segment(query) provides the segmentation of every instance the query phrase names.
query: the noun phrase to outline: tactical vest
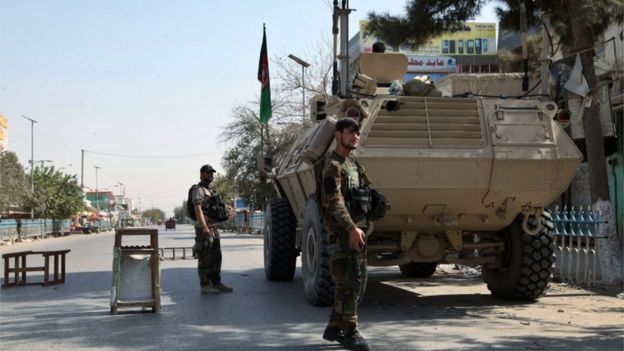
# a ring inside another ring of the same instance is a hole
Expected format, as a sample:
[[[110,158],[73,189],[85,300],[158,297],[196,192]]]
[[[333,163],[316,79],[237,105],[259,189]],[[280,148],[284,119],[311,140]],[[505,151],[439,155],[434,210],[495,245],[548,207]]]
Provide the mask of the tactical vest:
[[[356,171],[358,178],[358,182],[355,184],[351,183],[351,175],[344,166],[341,170],[341,178],[349,181],[341,181],[341,192],[350,215],[352,219],[355,223],[365,223],[368,215],[371,210],[371,191],[367,181],[368,178],[364,170],[354,158],[344,161],[349,162],[356,167]]]
[[[367,217],[371,210],[372,199],[371,194],[371,189],[369,188],[370,180],[363,167],[359,164],[355,158],[351,158],[350,161],[356,167],[358,176],[358,184],[350,184],[350,175],[344,167],[341,168],[341,193],[350,216],[355,223],[366,223]],[[328,156],[328,153],[315,162],[315,175],[317,183],[316,195],[320,213],[325,212],[322,206],[320,184],[322,184],[322,168]]]
[[[203,200],[201,205],[202,211],[207,218],[213,223],[222,222],[228,220],[228,212],[226,206],[222,201],[219,193],[215,190],[208,188],[210,195],[204,194]],[[194,186],[201,188],[200,191],[204,191],[202,185],[198,184]]]

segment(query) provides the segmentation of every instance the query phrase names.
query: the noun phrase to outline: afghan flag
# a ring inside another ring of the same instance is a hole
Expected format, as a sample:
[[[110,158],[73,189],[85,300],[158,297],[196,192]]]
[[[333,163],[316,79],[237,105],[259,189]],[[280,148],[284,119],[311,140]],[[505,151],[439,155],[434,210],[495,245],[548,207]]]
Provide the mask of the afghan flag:
[[[258,74],[257,78],[261,83],[260,115],[260,122],[266,124],[272,115],[271,96],[270,87],[269,70],[266,37],[266,30],[263,24],[263,37],[259,61]]]

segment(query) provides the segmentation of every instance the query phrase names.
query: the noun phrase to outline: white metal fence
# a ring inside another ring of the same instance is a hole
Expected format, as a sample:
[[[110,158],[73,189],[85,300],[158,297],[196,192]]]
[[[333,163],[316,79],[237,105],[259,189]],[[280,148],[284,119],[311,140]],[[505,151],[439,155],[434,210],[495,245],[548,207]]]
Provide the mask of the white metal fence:
[[[70,226],[71,222],[69,220],[33,219],[24,219],[20,220],[12,219],[0,219],[0,241],[12,241],[12,240],[38,237],[46,237],[52,234],[65,234],[70,232]]]
[[[581,208],[577,211],[573,206],[569,211],[566,207],[560,211],[558,207],[552,212],[553,232],[556,246],[555,277],[564,282],[576,285],[590,287],[596,283],[599,270],[597,258],[599,254],[596,243],[596,239],[603,238],[602,231],[602,222],[599,212],[593,212],[589,206],[585,209]]]

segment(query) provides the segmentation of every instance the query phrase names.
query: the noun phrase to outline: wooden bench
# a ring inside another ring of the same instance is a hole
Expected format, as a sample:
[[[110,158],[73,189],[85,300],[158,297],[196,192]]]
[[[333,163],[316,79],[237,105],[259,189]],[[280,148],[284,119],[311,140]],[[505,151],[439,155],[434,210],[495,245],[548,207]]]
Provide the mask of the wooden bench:
[[[65,277],[66,263],[65,259],[66,255],[71,250],[59,250],[57,251],[26,251],[2,254],[4,261],[4,281],[1,288],[12,287],[22,285],[35,285],[39,284],[45,286],[65,283]],[[42,255],[44,259],[44,266],[27,267],[27,257],[30,255]],[[27,272],[37,272],[39,271],[43,272],[43,282],[27,282]],[[50,281],[50,259],[52,256],[54,263],[54,272],[53,279]],[[14,259],[14,267],[10,268],[10,260]],[[10,281],[10,273],[14,273],[14,280]],[[60,262],[60,272],[59,269],[59,260]]]

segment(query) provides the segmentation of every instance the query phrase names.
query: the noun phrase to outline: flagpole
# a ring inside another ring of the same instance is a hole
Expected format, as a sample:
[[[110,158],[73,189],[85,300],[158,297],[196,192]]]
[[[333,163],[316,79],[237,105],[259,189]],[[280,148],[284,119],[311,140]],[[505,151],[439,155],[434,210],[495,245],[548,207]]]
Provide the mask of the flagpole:
[[[260,153],[262,157],[264,153],[264,123],[260,123],[261,129],[261,148]]]
[[[260,153],[261,157],[263,156],[264,148],[264,123],[262,123],[262,114],[260,117],[261,135],[261,146]],[[266,32],[265,23],[263,23],[263,45],[265,40]],[[261,108],[262,110],[262,105]]]

